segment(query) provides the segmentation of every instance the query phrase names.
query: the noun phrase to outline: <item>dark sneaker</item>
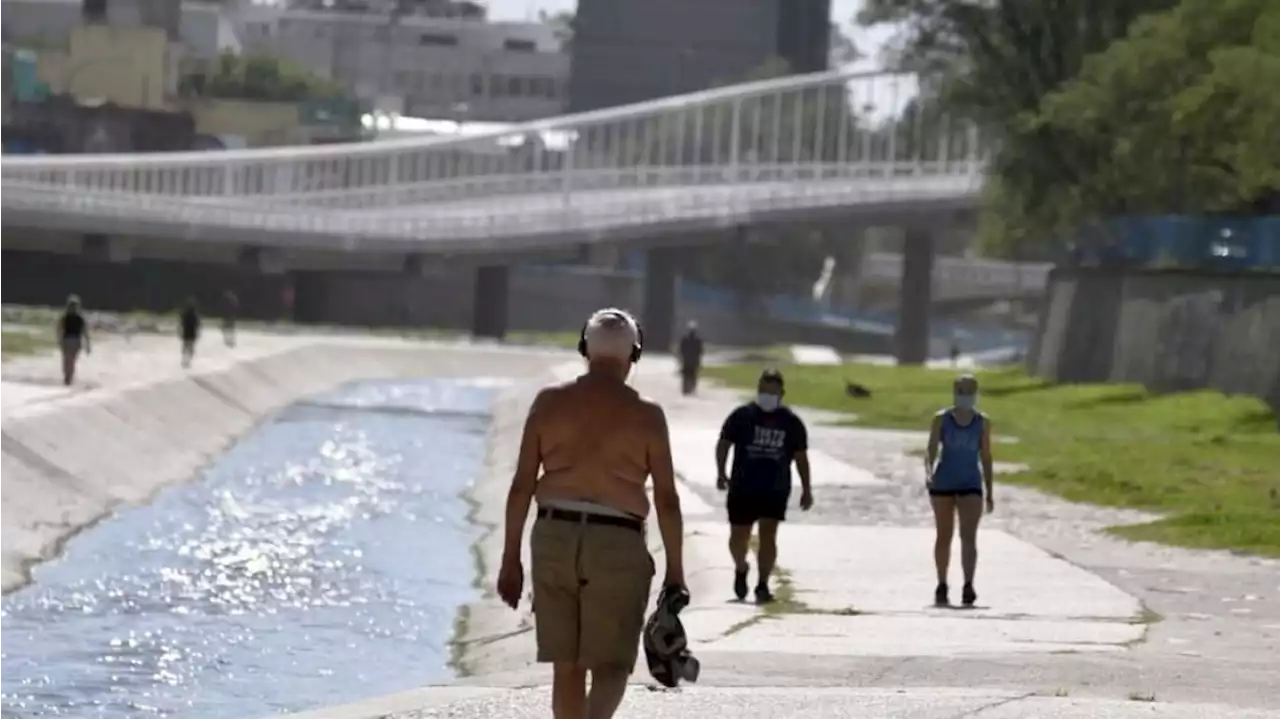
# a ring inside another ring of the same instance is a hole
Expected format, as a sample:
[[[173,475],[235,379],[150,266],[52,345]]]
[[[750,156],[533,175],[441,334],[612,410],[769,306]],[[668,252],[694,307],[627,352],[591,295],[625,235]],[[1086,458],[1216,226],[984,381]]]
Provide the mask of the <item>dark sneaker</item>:
[[[755,593],[755,599],[758,604],[765,604],[772,603],[775,599],[768,587],[764,585],[756,586]]]
[[[942,606],[949,605],[949,590],[948,585],[944,583],[939,583],[935,590],[934,603],[938,606]]]
[[[746,599],[748,592],[748,569],[743,569],[735,572],[734,587],[734,593],[738,600],[742,601]]]
[[[976,603],[977,596],[972,584],[964,584],[962,592],[962,602],[964,606],[971,607]]]

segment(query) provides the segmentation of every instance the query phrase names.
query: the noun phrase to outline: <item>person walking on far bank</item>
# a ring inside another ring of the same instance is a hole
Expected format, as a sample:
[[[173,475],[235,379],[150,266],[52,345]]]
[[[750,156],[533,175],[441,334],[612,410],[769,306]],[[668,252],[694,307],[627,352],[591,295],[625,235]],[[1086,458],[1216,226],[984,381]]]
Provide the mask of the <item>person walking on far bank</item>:
[[[735,566],[734,594],[740,601],[746,598],[749,585],[747,555],[753,527],[759,527],[758,574],[754,595],[757,603],[773,602],[769,581],[777,557],[777,534],[780,522],[784,521],[791,491],[791,464],[796,464],[802,487],[800,506],[806,512],[813,506],[810,471],[807,455],[807,429],[799,417],[780,403],[785,392],[782,373],[771,369],[763,372],[759,380],[757,400],[734,410],[724,422],[716,449],[717,488],[727,492],[727,510],[730,527],[729,549]],[[726,475],[726,465],[730,447],[733,451],[732,473]]]
[[[224,342],[228,348],[234,348],[236,341],[236,322],[239,310],[239,302],[238,297],[234,291],[228,290],[224,292],[223,299],[222,330]]]
[[[682,337],[679,344],[679,351],[681,363],[682,393],[687,396],[695,393],[704,351],[704,342],[698,333],[696,321],[690,320],[686,332]]]
[[[190,367],[194,356],[196,345],[199,338],[201,323],[196,299],[188,297],[184,303],[179,316],[182,359],[182,366],[186,368]]]
[[[61,363],[64,385],[69,386],[73,383],[79,355],[82,349],[87,354],[91,354],[91,345],[87,322],[81,313],[81,303],[79,297],[73,294],[68,296],[64,310],[56,324],[56,334],[61,356]]]
[[[979,382],[971,375],[961,375],[953,383],[954,405],[938,412],[933,419],[926,454],[926,481],[935,520],[936,533],[934,555],[937,577],[935,604],[949,605],[948,573],[953,535],[958,516],[964,581],[961,603],[972,607],[977,598],[974,582],[977,559],[976,537],[984,506],[987,513],[994,511],[993,485],[993,468],[990,420],[976,409]]]
[[[578,350],[587,360],[587,372],[573,381],[541,390],[529,410],[506,508],[504,552],[497,583],[498,595],[514,610],[523,593],[522,538],[530,503],[537,497],[537,518],[531,533],[531,573],[538,662],[553,664],[552,708],[555,719],[609,719],[617,711],[636,661],[655,566],[645,541],[645,518],[650,509],[645,487],[648,476],[653,478],[653,499],[666,556],[665,588],[684,588],[682,515],[675,483],[667,422],[662,407],[641,397],[625,380],[643,351],[643,335],[635,319],[620,310],[607,309],[594,313],[582,330]],[[591,674],[591,693],[586,692],[587,674]]]

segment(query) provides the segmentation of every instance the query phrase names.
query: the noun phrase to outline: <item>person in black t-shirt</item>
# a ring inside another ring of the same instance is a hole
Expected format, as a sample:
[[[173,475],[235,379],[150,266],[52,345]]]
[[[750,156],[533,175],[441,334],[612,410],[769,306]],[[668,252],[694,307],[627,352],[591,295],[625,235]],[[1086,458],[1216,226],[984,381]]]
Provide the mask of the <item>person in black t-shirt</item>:
[[[80,298],[73,294],[68,297],[65,308],[57,323],[56,332],[62,359],[62,371],[65,385],[69,386],[73,382],[79,354],[82,348],[87,355],[91,352],[91,346],[87,323],[81,312]]]
[[[196,343],[199,337],[201,321],[195,298],[187,298],[180,313],[179,328],[182,346],[182,364],[183,368],[190,367],[194,355]]]
[[[737,408],[726,418],[716,449],[718,474],[717,488],[727,492],[727,510],[731,530],[730,549],[735,565],[734,591],[739,600],[745,599],[748,591],[748,548],[754,524],[759,526],[758,573],[755,595],[757,602],[766,603],[774,600],[768,582],[777,557],[776,539],[779,523],[784,521],[791,491],[791,463],[795,463],[802,486],[800,508],[807,512],[813,504],[807,449],[807,429],[798,416],[781,404],[784,388],[783,376],[776,370],[766,370],[760,377],[756,401]],[[732,472],[727,475],[725,469],[730,446],[733,450]]]

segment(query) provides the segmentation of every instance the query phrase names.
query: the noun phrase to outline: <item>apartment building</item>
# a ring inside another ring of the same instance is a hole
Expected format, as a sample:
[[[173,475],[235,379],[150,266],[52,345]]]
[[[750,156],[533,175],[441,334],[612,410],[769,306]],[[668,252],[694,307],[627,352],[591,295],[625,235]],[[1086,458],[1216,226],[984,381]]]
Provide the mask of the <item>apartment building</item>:
[[[550,27],[535,22],[487,22],[482,13],[464,11],[470,4],[413,4],[414,12],[403,12],[404,4],[356,8],[311,2],[286,5],[242,4],[235,12],[242,42],[248,51],[271,53],[350,86],[362,98],[376,101],[384,109],[412,116],[466,121],[515,122],[563,113],[570,61]]]
[[[383,109],[419,117],[488,122],[515,122],[556,115],[564,111],[570,59],[551,28],[536,22],[488,22],[482,6],[457,0],[292,0],[224,0],[220,2],[181,2],[181,14],[171,12],[177,0],[4,0],[4,39],[21,40],[26,44],[64,49],[73,28],[82,23],[88,11],[113,26],[164,25],[175,38],[175,57],[210,61],[224,51],[272,54],[347,85],[360,98]]]

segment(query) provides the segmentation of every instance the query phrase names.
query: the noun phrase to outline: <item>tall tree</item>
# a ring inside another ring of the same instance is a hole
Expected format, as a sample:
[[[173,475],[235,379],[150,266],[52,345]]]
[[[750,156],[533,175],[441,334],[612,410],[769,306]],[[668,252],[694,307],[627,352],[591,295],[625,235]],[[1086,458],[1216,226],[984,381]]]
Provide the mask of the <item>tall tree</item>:
[[[1072,205],[1079,218],[1117,214],[1150,214],[1243,211],[1265,206],[1280,190],[1280,7],[1274,0],[1185,0],[1177,9],[1139,20],[1130,35],[1087,61],[1081,76],[1048,96],[1030,127],[1067,136],[1096,160],[1075,170]]]
[[[1029,2],[1025,0],[868,0],[857,20],[866,25],[892,24],[901,29],[890,45],[888,55],[899,67],[939,77],[940,100],[951,111],[961,112],[978,121],[998,145],[990,170],[1001,182],[1002,205],[1017,207],[1019,215],[1032,225],[1050,228],[1062,218],[1055,195],[1062,186],[1072,184],[1084,168],[1097,160],[1069,134],[1050,124],[1030,122],[1046,95],[1078,74],[1087,55],[1103,50],[1113,40],[1123,35],[1132,21],[1143,14],[1172,7],[1174,0],[1057,0],[1053,2]]]

